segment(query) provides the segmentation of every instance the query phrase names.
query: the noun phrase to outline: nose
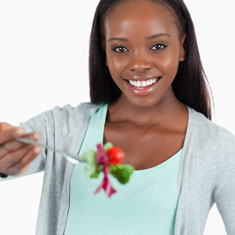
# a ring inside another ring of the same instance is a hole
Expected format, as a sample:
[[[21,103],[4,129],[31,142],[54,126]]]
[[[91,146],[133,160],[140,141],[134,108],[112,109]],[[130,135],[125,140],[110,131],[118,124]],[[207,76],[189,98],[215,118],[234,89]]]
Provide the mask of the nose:
[[[152,68],[152,64],[151,63],[146,61],[146,60],[140,58],[138,59],[137,59],[133,61],[129,64],[129,70],[133,72],[140,73],[142,73]]]

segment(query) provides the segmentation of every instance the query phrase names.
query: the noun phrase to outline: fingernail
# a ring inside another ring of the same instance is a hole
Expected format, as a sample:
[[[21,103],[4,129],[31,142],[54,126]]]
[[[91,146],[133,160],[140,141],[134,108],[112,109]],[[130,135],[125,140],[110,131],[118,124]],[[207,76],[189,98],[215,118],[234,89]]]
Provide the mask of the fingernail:
[[[42,148],[40,147],[38,147],[34,149],[34,151],[37,155],[38,154],[41,152]]]
[[[24,134],[25,130],[22,128],[18,128],[15,133],[17,134],[15,135],[20,135]]]
[[[41,134],[37,132],[35,133],[34,133],[33,137],[36,138],[36,139],[41,138]]]

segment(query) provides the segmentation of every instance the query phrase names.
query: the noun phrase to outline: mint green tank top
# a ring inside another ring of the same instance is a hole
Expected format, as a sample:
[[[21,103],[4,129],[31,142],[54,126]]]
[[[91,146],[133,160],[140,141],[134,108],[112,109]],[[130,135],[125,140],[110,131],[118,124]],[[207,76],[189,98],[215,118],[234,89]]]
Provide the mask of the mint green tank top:
[[[112,186],[118,191],[110,197],[112,198],[107,197],[103,190],[94,196],[94,192],[100,183],[103,177],[103,173],[101,172],[98,179],[89,178],[84,169],[84,164],[75,165],[72,175],[70,185],[70,204],[65,231],[64,235],[142,235],[146,234],[151,235],[174,235],[174,228],[176,211],[178,200],[177,181],[182,149],[164,162],[154,167],[142,170],[135,170],[127,184],[122,185],[115,178],[110,175]],[[108,108],[108,104],[103,104],[92,116],[80,149],[79,154],[91,149],[96,150],[96,145],[103,142],[104,127]]]

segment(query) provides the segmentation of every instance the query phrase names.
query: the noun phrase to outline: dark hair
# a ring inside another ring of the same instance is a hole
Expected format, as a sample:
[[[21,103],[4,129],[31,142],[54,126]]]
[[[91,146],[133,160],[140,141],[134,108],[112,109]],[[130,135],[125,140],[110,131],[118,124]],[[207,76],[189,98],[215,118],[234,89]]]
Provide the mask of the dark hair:
[[[187,34],[184,42],[185,56],[185,60],[180,62],[179,63],[178,71],[172,85],[174,93],[178,100],[201,113],[211,121],[211,105],[210,94],[208,88],[210,87],[202,65],[198,48],[194,27],[190,14],[183,0],[151,0],[154,2],[160,3],[170,7],[175,13],[178,18],[180,34]],[[110,11],[122,1],[120,0],[100,0],[95,13],[90,37],[89,60],[89,70],[90,96],[91,102],[97,104],[106,102],[111,103],[117,100],[121,94],[119,87],[115,84],[105,63],[106,55],[104,48],[104,24],[105,18]]]

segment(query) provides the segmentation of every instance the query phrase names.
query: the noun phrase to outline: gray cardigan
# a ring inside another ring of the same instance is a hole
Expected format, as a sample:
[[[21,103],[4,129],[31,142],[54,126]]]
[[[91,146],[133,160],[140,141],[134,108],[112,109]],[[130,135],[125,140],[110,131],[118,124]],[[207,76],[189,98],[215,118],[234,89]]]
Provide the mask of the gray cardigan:
[[[189,116],[189,120],[180,164],[180,168],[178,178],[178,191],[180,192],[176,216],[175,227],[175,235],[202,235],[208,214],[214,203],[216,204],[225,226],[228,235],[235,235],[235,136],[228,130],[208,120],[205,116],[188,106]],[[63,235],[66,223],[69,204],[70,180],[73,168],[73,164],[51,151],[45,151],[33,161],[29,170],[21,176],[32,174],[44,170],[44,177],[36,230],[36,235]],[[41,114],[31,119],[25,123],[20,123],[26,130],[26,132],[39,131],[43,134],[42,142],[76,154],[79,150],[91,116],[100,106],[89,103],[82,103],[77,107],[71,107],[69,104],[61,108],[57,107]],[[7,180],[17,178],[10,175],[8,178],[0,180]]]

